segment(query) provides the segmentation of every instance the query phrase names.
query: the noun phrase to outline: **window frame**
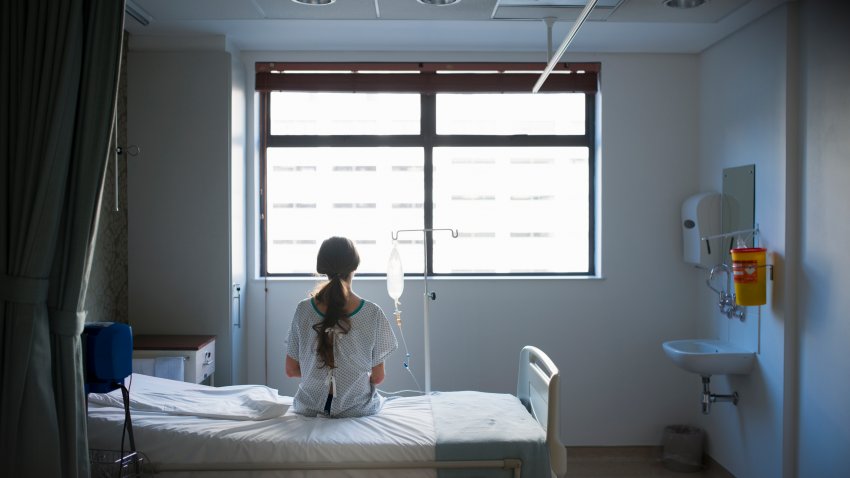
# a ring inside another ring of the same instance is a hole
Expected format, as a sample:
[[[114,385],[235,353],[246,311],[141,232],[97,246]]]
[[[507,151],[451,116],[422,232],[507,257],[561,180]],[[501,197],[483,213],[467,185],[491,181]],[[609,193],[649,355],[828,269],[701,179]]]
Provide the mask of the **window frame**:
[[[443,91],[420,91],[420,135],[271,135],[271,91],[287,90],[303,91],[306,83],[312,91],[340,91],[338,86],[332,86],[325,90],[306,77],[316,78],[317,74],[298,75],[299,84],[281,88],[272,83],[275,73],[284,70],[309,70],[350,71],[356,76],[358,70],[385,70],[406,69],[436,72],[441,68],[468,71],[500,71],[543,69],[545,65],[529,64],[465,64],[461,65],[433,64],[323,64],[306,63],[293,64],[257,63],[257,91],[259,95],[259,187],[260,277],[308,277],[312,275],[301,273],[269,273],[267,261],[268,234],[267,219],[267,149],[291,147],[422,147],[424,155],[424,180],[423,229],[433,229],[433,147],[586,147],[588,151],[588,261],[588,270],[579,272],[480,273],[433,273],[433,241],[431,232],[424,233],[427,255],[426,274],[431,277],[592,277],[596,275],[596,136],[598,88],[588,88],[588,79],[584,78],[574,87],[560,85],[548,91],[584,93],[585,97],[585,129],[583,135],[436,135],[436,94]],[[505,86],[490,75],[477,75],[479,79],[491,76],[483,81],[473,82],[481,89],[447,92],[478,93],[495,93],[494,86]],[[558,69],[573,71],[577,69],[592,72],[592,84],[598,84],[599,63],[568,64],[563,62]],[[387,74],[385,80],[398,80],[401,85],[397,90],[410,92],[410,86],[403,85],[405,75]],[[369,92],[393,92],[386,89],[376,89],[376,83],[359,81]],[[384,273],[357,273],[361,277],[384,277]],[[417,276],[422,273],[407,273],[404,275]],[[341,75],[327,75],[338,79]]]

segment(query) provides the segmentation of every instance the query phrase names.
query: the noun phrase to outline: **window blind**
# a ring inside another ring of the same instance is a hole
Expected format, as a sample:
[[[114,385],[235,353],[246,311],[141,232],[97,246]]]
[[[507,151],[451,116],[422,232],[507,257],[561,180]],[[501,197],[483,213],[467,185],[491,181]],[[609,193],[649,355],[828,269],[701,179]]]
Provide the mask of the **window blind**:
[[[326,63],[299,63],[257,62],[256,67],[255,89],[260,92],[287,91],[422,93],[525,92],[530,92],[545,67],[543,63]],[[595,93],[598,89],[600,63],[559,63],[547,79],[540,92],[570,92]]]

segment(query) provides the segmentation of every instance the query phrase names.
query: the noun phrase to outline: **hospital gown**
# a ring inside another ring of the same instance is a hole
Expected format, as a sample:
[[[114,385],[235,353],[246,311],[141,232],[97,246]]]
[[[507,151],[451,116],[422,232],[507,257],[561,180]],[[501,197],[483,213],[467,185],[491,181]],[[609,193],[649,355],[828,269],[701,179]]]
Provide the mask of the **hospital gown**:
[[[318,335],[312,326],[322,321],[323,317],[312,298],[301,301],[297,307],[292,322],[288,341],[287,354],[299,363],[302,376],[300,384],[293,401],[293,410],[297,413],[308,416],[326,415],[324,409],[333,378],[335,393],[331,404],[330,417],[352,417],[369,415],[379,412],[384,400],[377,392],[375,385],[370,382],[369,374],[372,368],[384,362],[387,356],[397,348],[398,344],[388,320],[380,307],[372,302],[362,300],[360,306],[350,315],[351,327],[348,333],[334,335],[334,357],[336,368],[320,367],[322,363],[317,353]]]

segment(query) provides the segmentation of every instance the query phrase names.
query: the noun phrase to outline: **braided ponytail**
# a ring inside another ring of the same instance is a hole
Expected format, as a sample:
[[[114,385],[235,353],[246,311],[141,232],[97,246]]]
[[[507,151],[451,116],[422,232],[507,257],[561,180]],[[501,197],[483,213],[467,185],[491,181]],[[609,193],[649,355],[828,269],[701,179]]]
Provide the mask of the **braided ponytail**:
[[[331,237],[322,243],[317,258],[317,272],[328,276],[329,281],[322,286],[314,296],[317,301],[325,305],[326,309],[323,320],[312,327],[318,335],[317,353],[322,363],[322,367],[335,368],[333,346],[333,331],[339,331],[344,334],[351,329],[350,319],[345,313],[345,307],[348,300],[342,282],[348,280],[359,265],[360,258],[352,241],[342,237]]]

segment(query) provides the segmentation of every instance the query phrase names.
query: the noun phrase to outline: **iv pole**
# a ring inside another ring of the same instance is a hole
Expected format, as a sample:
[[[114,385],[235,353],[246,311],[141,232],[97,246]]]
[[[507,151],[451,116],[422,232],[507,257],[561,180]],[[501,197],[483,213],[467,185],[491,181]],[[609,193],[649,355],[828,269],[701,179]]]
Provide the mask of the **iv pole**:
[[[424,318],[423,323],[424,331],[425,393],[431,394],[430,367],[430,336],[429,313],[429,300],[436,300],[436,293],[432,292],[429,293],[427,280],[428,276],[428,258],[427,235],[429,232],[442,231],[450,231],[453,238],[458,238],[458,232],[456,229],[444,228],[427,228],[423,229],[408,229],[398,230],[391,234],[392,240],[397,241],[399,233],[408,232],[422,232],[424,237],[423,248],[424,252],[423,275],[424,294],[423,299],[423,308]]]

